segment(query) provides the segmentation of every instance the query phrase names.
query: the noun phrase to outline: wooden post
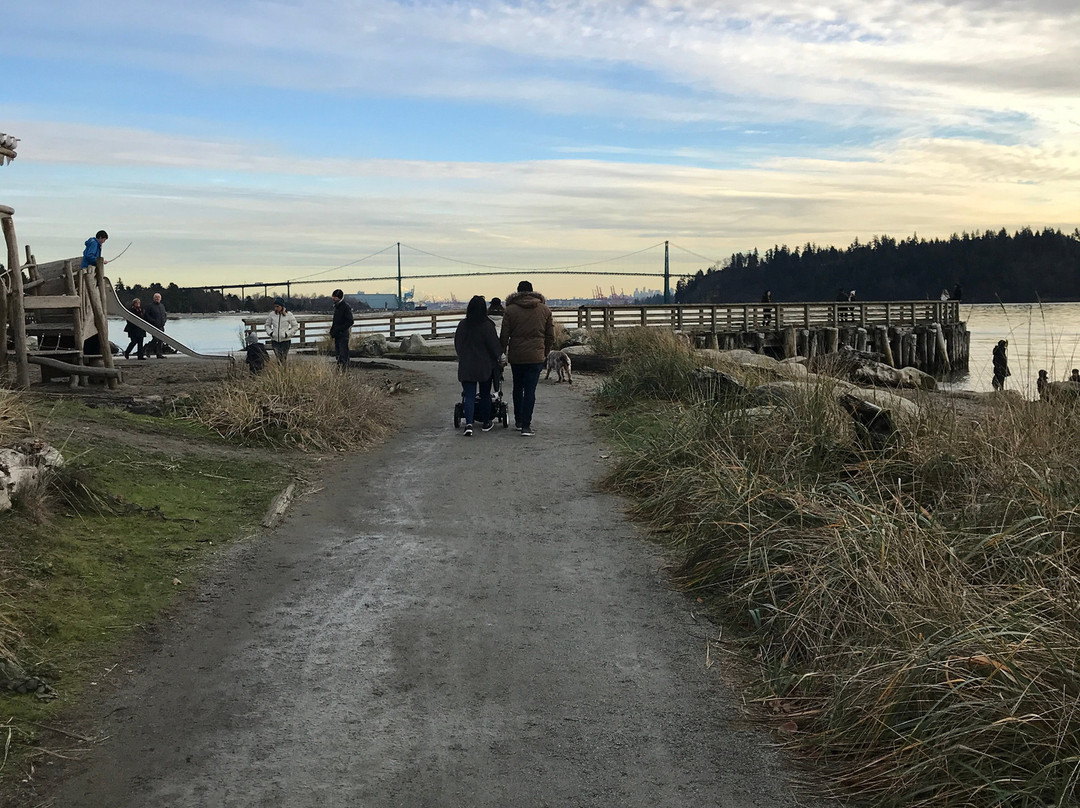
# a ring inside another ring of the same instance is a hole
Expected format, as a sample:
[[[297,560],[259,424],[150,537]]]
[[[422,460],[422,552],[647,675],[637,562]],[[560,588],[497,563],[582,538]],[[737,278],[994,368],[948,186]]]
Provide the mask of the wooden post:
[[[7,335],[9,296],[9,288],[6,280],[0,275],[0,383],[6,378],[8,366]]]
[[[18,247],[12,215],[14,211],[10,208],[0,206],[0,224],[7,247],[7,255],[11,278],[8,297],[9,305],[9,327],[16,356],[16,386],[24,388],[29,386],[29,366],[27,360],[27,343],[24,305],[23,300],[23,286]]]
[[[103,281],[99,284],[94,282],[94,277],[88,273],[85,280],[87,292],[93,313],[101,353],[102,365],[109,370],[113,369],[113,361],[108,334],[108,328],[104,305],[104,296],[100,291]],[[119,386],[116,377],[110,376],[107,383],[111,390]],[[99,257],[98,262],[97,274],[103,279],[103,261]]]
[[[78,352],[77,361],[72,364],[83,365],[83,326],[82,309],[81,305],[72,310],[73,326],[73,346]],[[72,296],[78,296],[79,292],[75,284],[72,259],[68,259],[64,264],[64,277],[66,293]],[[71,375],[70,380],[70,387],[77,387],[87,377],[80,375]]]
[[[892,367],[896,367],[890,339],[890,335],[888,326],[882,326],[880,332],[881,353],[884,355],[885,363]]]
[[[951,363],[942,325],[936,322],[934,325],[935,336],[935,340],[937,348],[937,363],[947,371],[951,371]]]
[[[839,329],[836,327],[828,327],[824,329],[825,337],[826,353],[836,353],[839,349]]]

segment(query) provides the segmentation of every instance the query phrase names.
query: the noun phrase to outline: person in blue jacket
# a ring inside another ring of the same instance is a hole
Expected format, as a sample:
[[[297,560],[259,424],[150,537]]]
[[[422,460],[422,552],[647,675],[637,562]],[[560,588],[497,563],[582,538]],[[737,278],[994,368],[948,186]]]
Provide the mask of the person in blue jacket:
[[[104,243],[109,237],[106,231],[100,229],[94,237],[86,240],[81,265],[83,269],[96,265],[97,260],[101,257],[101,248]]]

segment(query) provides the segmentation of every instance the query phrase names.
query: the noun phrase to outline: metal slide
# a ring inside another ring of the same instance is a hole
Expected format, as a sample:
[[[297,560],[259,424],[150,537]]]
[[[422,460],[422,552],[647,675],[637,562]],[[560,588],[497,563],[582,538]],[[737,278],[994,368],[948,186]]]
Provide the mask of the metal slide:
[[[206,354],[197,352],[147,322],[133,313],[124,306],[116,293],[110,280],[106,278],[108,315],[112,317],[120,317],[144,330],[150,337],[155,337],[173,348],[178,352],[194,358],[232,361],[233,357],[228,354]]]

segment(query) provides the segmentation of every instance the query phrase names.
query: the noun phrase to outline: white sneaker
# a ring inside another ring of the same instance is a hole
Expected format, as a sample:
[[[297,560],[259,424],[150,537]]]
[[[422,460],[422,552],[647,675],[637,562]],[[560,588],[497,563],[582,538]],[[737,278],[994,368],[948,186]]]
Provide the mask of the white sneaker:
[[[471,424],[466,424],[464,429],[463,436],[469,437],[473,435],[473,424],[469,423]]]

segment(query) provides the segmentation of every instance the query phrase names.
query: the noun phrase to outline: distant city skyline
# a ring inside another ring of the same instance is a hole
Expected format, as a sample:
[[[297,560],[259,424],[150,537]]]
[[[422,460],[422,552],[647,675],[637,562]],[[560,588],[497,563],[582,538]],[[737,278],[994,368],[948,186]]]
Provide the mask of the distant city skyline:
[[[655,245],[672,241],[672,275],[691,274],[738,251],[810,244],[843,246],[878,235],[946,237],[952,232],[1054,227],[1071,233],[1080,221],[1080,9],[1062,0],[935,0],[831,3],[639,0],[630,4],[583,0],[457,3],[429,0],[313,0],[98,4],[42,0],[6,8],[0,129],[21,139],[16,161],[0,169],[0,203],[15,207],[18,236],[43,261],[76,255],[97,229],[110,231],[105,258],[133,246],[109,273],[130,283],[171,282],[188,285],[303,278],[338,267],[369,276],[396,275],[396,242],[410,245],[407,274],[469,274],[472,264],[511,268],[578,267],[574,275],[536,284],[552,297],[582,297],[595,288],[660,285],[650,278],[590,276],[586,267],[630,254],[615,269],[662,273]],[[408,282],[421,297],[505,296],[516,280],[457,277]],[[370,291],[396,292],[396,282],[378,282]]]

